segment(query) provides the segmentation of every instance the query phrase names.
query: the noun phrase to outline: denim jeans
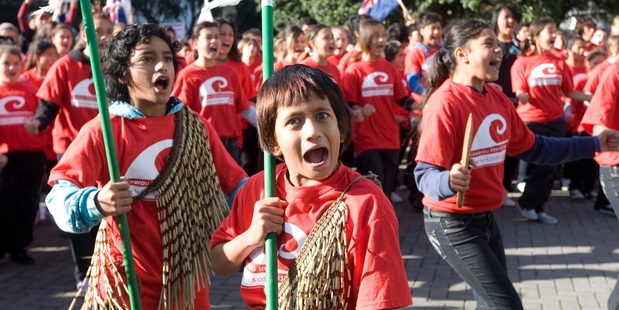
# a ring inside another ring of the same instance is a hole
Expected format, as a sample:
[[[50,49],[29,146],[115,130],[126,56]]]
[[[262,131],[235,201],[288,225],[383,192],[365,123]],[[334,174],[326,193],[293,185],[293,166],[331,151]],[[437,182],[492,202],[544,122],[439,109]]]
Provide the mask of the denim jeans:
[[[520,298],[507,274],[506,259],[501,234],[492,212],[488,212],[473,214],[455,214],[433,211],[425,207],[424,212],[425,230],[432,245],[444,260],[454,269],[473,290],[477,305],[477,309],[523,309]]]
[[[600,183],[608,200],[612,206],[616,214],[619,218],[619,166],[600,166]],[[608,301],[608,310],[619,310],[619,276],[617,281],[612,291]]]

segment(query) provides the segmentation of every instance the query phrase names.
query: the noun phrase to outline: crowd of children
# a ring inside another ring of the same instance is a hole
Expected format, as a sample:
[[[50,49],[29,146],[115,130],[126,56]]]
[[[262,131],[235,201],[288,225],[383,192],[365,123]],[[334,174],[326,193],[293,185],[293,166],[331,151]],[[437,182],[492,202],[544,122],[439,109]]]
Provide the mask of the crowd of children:
[[[408,188],[411,206],[424,212],[425,229],[436,250],[473,289],[479,308],[522,309],[522,302],[506,274],[506,261],[500,232],[492,211],[502,206],[516,206],[526,219],[554,225],[558,221],[544,210],[560,166],[572,199],[597,198],[595,209],[613,215],[619,207],[615,178],[619,143],[619,127],[614,108],[618,98],[619,18],[614,18],[610,34],[589,18],[581,18],[575,30],[558,30],[554,20],[547,18],[520,24],[509,6],[497,5],[491,21],[461,20],[445,26],[441,14],[419,11],[413,23],[386,25],[367,15],[353,15],[346,26],[328,25],[307,17],[298,25],[288,25],[275,40],[274,76],[264,82],[260,30],[251,29],[239,35],[235,23],[224,18],[195,24],[188,42],[176,37],[173,28],[147,24],[114,25],[105,11],[95,6],[93,17],[97,42],[87,42],[83,24],[75,37],[72,26],[77,16],[78,2],[56,12],[30,11],[33,0],[25,0],[18,14],[19,26],[0,23],[0,260],[8,252],[13,263],[34,264],[25,248],[31,243],[41,190],[50,191],[45,201],[58,226],[70,235],[77,287],[86,291],[86,300],[93,304],[128,303],[126,292],[109,288],[124,281],[123,270],[113,267],[121,258],[115,215],[127,214],[141,291],[141,303],[147,308],[191,307],[209,310],[207,269],[222,275],[244,272],[240,295],[251,309],[264,307],[264,237],[270,232],[278,233],[278,268],[285,299],[294,307],[308,302],[313,280],[336,274],[339,280],[322,287],[336,297],[311,299],[322,308],[379,309],[403,307],[413,303],[399,252],[398,222],[391,204],[404,201],[395,190]],[[96,44],[101,52],[122,181],[111,183],[107,170],[87,45]],[[275,173],[276,197],[264,197],[261,148],[282,160]],[[337,249],[323,259],[341,261],[340,269],[302,269],[314,259],[307,255],[322,247]],[[474,122],[470,165],[460,165],[465,124],[470,114]],[[508,197],[515,175],[522,196],[515,202]],[[456,207],[457,194],[467,191],[463,207]],[[329,240],[318,228],[340,233]],[[405,157],[408,166],[400,182],[400,166]],[[172,201],[166,193],[183,188]],[[601,192],[594,192],[600,169]],[[152,239],[140,238],[146,231]]]

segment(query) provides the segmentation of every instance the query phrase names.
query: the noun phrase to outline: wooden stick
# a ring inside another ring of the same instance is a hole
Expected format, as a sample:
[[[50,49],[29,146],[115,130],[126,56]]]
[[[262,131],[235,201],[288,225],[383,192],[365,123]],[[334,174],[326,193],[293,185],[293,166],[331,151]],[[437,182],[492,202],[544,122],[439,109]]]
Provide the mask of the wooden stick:
[[[398,0],[398,2],[402,10],[403,10],[406,21],[412,21],[412,18],[407,8],[404,4],[402,0]]]
[[[460,163],[462,167],[468,167],[469,163],[470,156],[470,152],[473,138],[473,127],[472,114],[469,114],[466,126],[464,138],[463,142],[462,157]],[[465,192],[463,191],[458,191],[457,196],[457,204],[458,208],[462,207],[464,202]]]

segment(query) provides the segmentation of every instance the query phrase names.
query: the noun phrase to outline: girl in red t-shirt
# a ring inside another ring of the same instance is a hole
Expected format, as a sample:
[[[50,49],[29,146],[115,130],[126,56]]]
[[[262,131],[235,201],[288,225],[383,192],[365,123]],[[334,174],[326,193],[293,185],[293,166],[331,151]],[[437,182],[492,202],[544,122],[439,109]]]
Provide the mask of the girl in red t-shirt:
[[[498,79],[502,53],[495,34],[487,23],[479,20],[463,20],[449,26],[444,47],[435,57],[428,77],[426,99],[422,120],[415,178],[424,197],[424,215],[425,229],[431,243],[440,254],[472,288],[479,308],[508,309],[523,309],[522,303],[508,276],[503,242],[493,211],[501,206],[505,196],[502,184],[504,157],[509,155],[541,164],[551,165],[580,158],[593,157],[596,151],[610,151],[609,142],[616,149],[619,145],[618,131],[613,130],[605,131],[597,137],[576,137],[569,139],[550,139],[536,135],[529,130],[513,108],[513,104],[503,93],[486,84]],[[464,133],[468,117],[472,117],[472,144],[469,163],[465,167],[459,163],[464,145]],[[462,208],[456,206],[456,192],[466,194]]]
[[[424,90],[426,77],[429,71],[432,61],[432,57],[441,47],[443,43],[442,22],[442,17],[436,13],[428,11],[422,11],[417,15],[419,33],[422,39],[421,42],[416,44],[414,49],[407,53],[405,60],[405,71],[410,90],[421,95]]]
[[[328,61],[328,58],[333,55],[335,48],[335,42],[333,33],[330,26],[321,23],[311,26],[306,33],[309,46],[311,50],[310,56],[301,62],[303,64],[315,68],[323,70],[331,76],[338,85],[342,84],[339,71],[336,65],[334,65]]]
[[[512,85],[513,90],[520,103],[517,108],[518,114],[531,130],[537,134],[553,137],[565,137],[566,131],[562,97],[565,96],[580,101],[588,101],[591,96],[573,89],[572,75],[565,62],[549,53],[553,47],[557,29],[553,20],[549,18],[542,18],[530,24],[530,37],[523,44],[522,56],[517,59],[511,69]],[[529,220],[537,220],[547,224],[557,224],[557,219],[544,212],[544,206],[550,196],[556,168],[555,166],[539,165],[527,167],[521,160],[518,181],[526,184],[522,195],[518,200],[519,209],[524,217]],[[528,177],[525,175],[529,171]]]
[[[342,27],[332,27],[332,30],[335,42],[334,48],[333,55],[328,58],[329,63],[333,64],[337,67],[340,61],[347,51],[346,50],[349,42],[348,35],[347,31]]]
[[[403,84],[400,72],[382,57],[386,44],[386,32],[384,26],[375,19],[367,19],[360,24],[359,44],[361,49],[361,60],[348,66],[342,80],[341,86],[346,100],[351,106],[357,121],[353,125],[353,139],[357,156],[357,164],[358,170],[362,175],[371,172],[377,174],[387,197],[391,197],[393,189],[393,179],[398,166],[398,154],[400,147],[399,126],[395,116],[394,103],[410,110],[413,103],[406,88]]]
[[[26,265],[34,264],[34,259],[27,254],[25,248],[33,241],[33,225],[38,207],[40,191],[46,164],[45,150],[46,135],[41,133],[34,136],[29,135],[24,127],[26,122],[34,117],[38,104],[36,96],[36,88],[29,82],[24,80],[20,81],[19,76],[22,66],[19,47],[15,45],[0,45],[0,153],[9,163],[1,170],[0,187],[0,259],[4,257],[5,253],[10,253],[10,260],[15,263]]]

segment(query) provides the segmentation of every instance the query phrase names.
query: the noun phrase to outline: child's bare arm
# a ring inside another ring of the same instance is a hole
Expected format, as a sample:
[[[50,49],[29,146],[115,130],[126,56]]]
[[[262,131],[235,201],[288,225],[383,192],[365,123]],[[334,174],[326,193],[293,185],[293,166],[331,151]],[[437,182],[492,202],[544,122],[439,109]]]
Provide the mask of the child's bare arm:
[[[264,245],[267,234],[273,232],[279,234],[283,231],[284,213],[283,207],[286,202],[282,201],[276,198],[266,198],[255,203],[252,222],[248,230],[242,233],[230,241],[216,245],[212,250],[212,268],[215,273],[219,275],[226,276],[236,273],[240,270],[245,260],[254,249]]]

